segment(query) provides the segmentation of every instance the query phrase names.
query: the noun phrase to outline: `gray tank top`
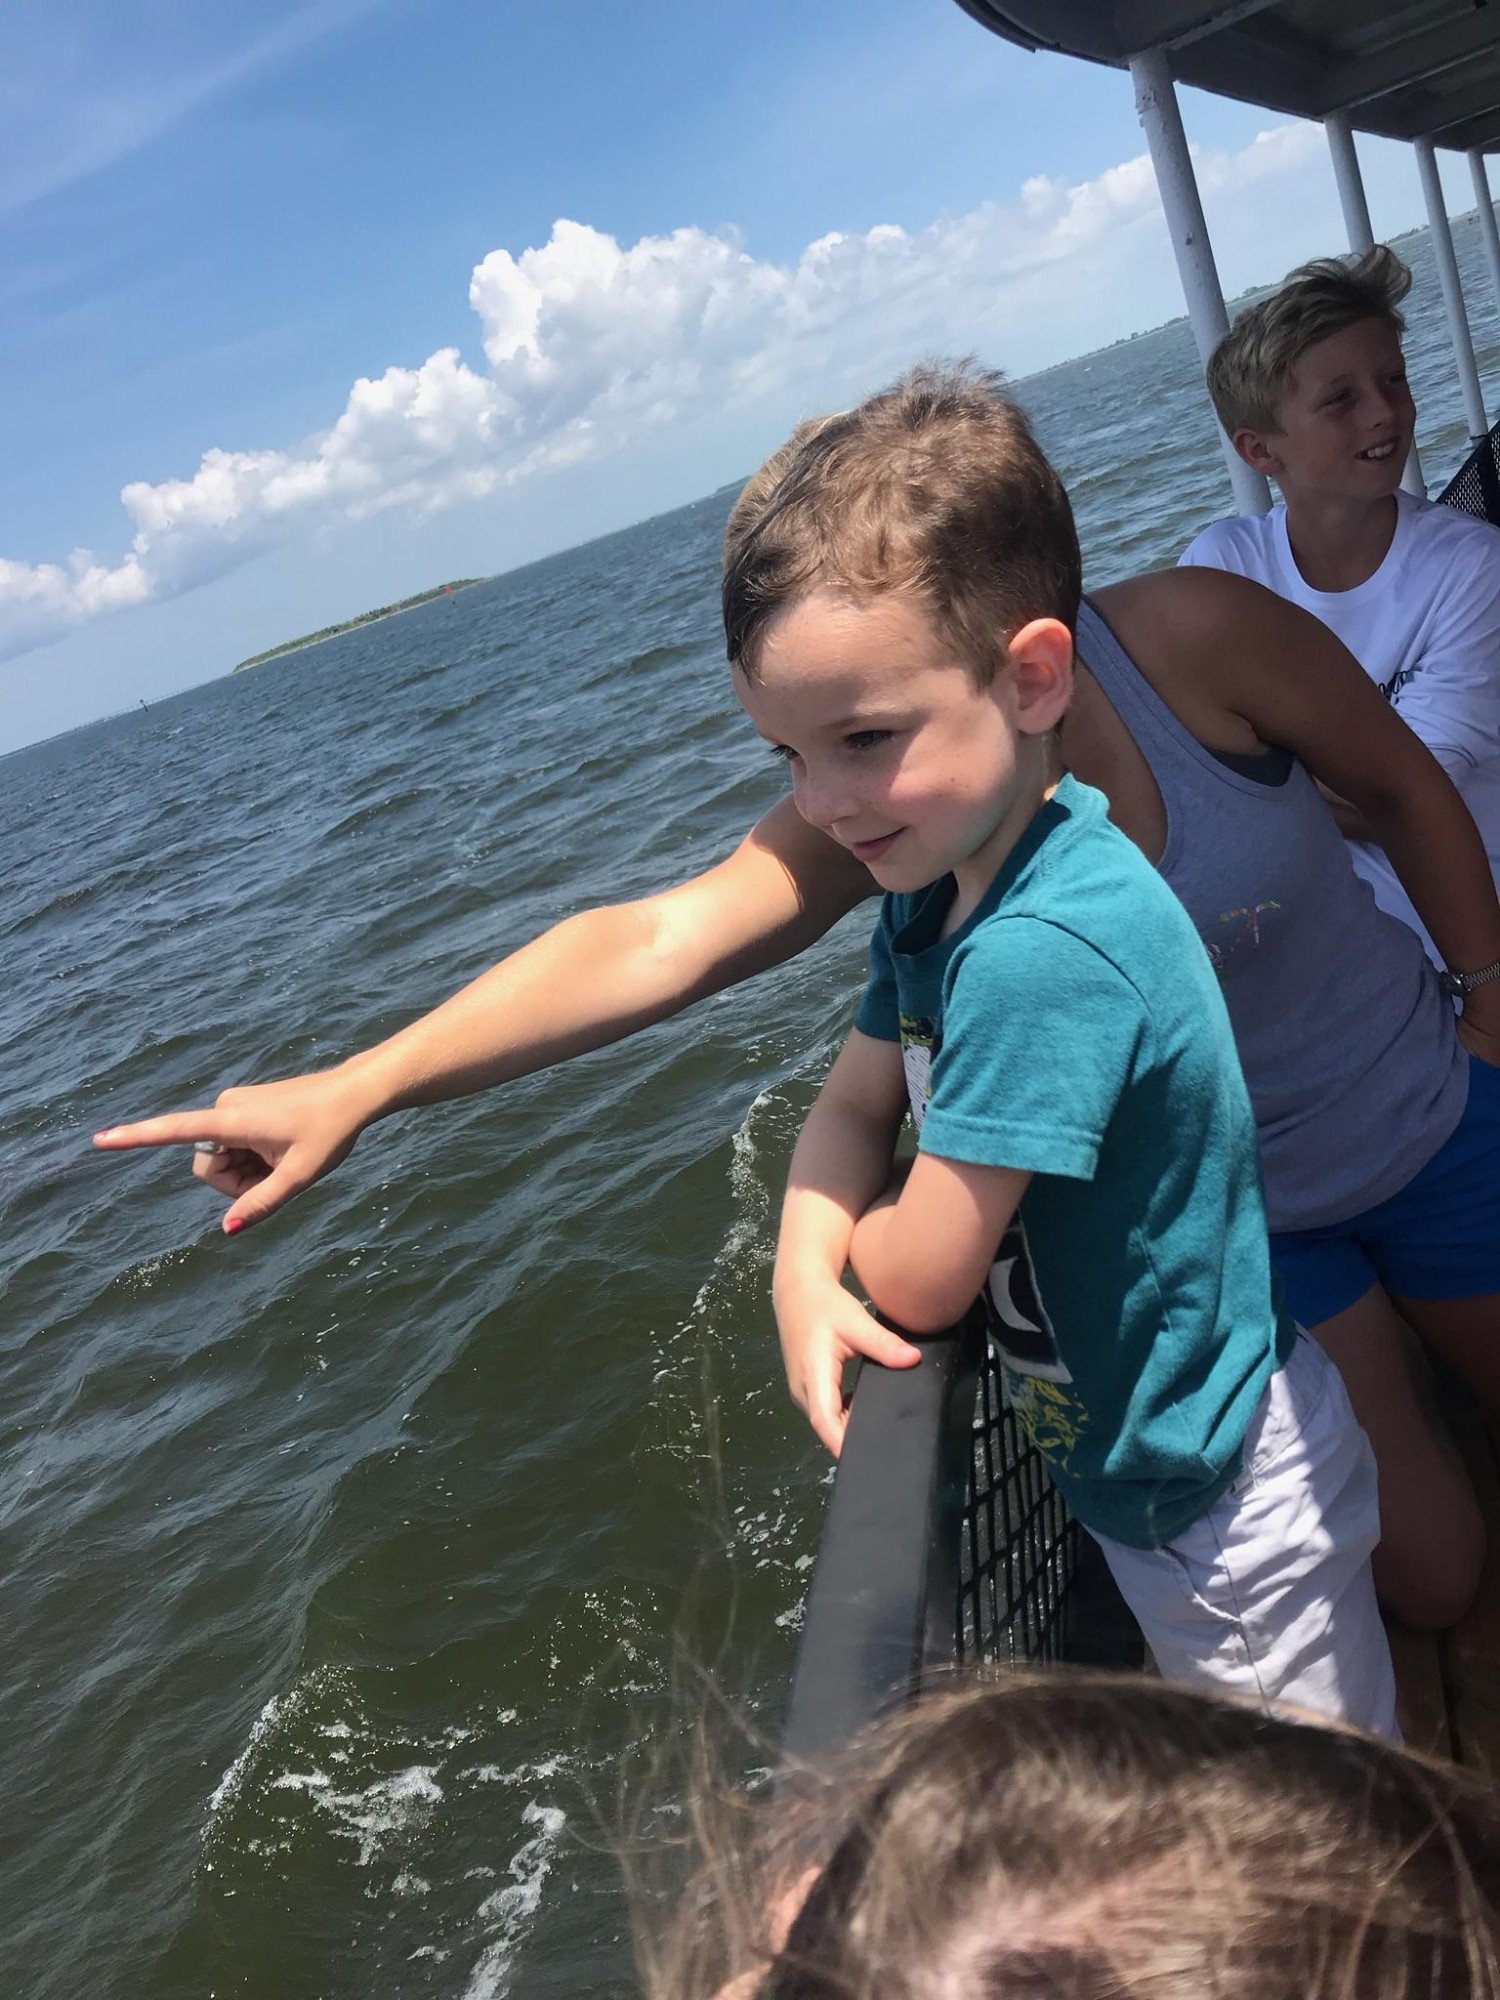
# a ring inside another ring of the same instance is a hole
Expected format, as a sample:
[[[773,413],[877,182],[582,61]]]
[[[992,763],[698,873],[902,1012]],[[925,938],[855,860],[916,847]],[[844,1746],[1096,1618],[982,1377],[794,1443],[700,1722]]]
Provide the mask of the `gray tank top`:
[[[1282,784],[1263,784],[1221,764],[1160,700],[1093,606],[1084,603],[1078,625],[1078,650],[1151,767],[1163,799],[1168,831],[1159,871],[1189,912],[1219,973],[1257,1121],[1269,1224],[1273,1230],[1308,1228],[1346,1220],[1399,1191],[1440,1148],[1463,1116],[1468,1086],[1467,1057],[1456,1037],[1453,1011],[1414,932],[1382,912],[1350,863],[1343,838],[1307,770],[1295,761]]]

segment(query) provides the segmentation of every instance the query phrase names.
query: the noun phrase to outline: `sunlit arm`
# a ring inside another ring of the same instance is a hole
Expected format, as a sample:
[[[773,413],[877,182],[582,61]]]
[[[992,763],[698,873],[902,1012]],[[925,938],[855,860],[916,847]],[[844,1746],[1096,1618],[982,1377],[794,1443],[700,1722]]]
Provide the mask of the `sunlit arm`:
[[[1390,746],[1389,761],[1344,780],[1343,795],[1369,825],[1370,836],[1384,848],[1398,877],[1447,963],[1472,970],[1500,959],[1500,908],[1482,838],[1463,799],[1434,756],[1391,715],[1404,740]]]
[[[845,1364],[862,1356],[894,1368],[918,1364],[921,1352],[878,1323],[842,1285],[856,1221],[883,1192],[891,1172],[894,1144],[905,1111],[906,1095],[899,1047],[855,1032],[841,1052],[806,1121],[791,1163],[772,1291],[789,1390],[830,1452],[839,1454],[848,1418],[842,1386]]]
[[[1434,755],[1399,717],[1337,638],[1317,621],[1273,598],[1268,607],[1256,601],[1255,614],[1278,628],[1264,637],[1259,672],[1245,677],[1237,705],[1262,739],[1292,749],[1324,787],[1359,815],[1340,814],[1343,830],[1375,839],[1383,846],[1413,906],[1448,964],[1472,970],[1500,959],[1500,909],[1483,842],[1462,797]]]
[[[886,1186],[891,1174],[895,1142],[906,1110],[906,1093],[899,1046],[852,1031],[807,1117],[790,1165],[777,1254],[776,1289],[801,1279],[842,1280],[855,1223]]]
[[[797,953],[874,888],[867,872],[844,851],[805,822],[789,799],[774,807],[727,859],[690,882],[629,904],[597,909],[570,918],[519,950],[401,1032],[330,1070],[224,1091],[214,1106],[113,1127],[94,1138],[104,1151],[212,1140],[222,1150],[194,1156],[194,1172],[233,1203],[222,1222],[229,1234],[262,1220],[340,1163],[364,1129],[388,1113],[496,1086],[610,1042]]]
[[[437,1009],[343,1067],[367,1096],[372,1116],[486,1089],[625,1036],[798,953],[873,889],[867,873],[835,844],[806,824],[788,799],[771,810],[728,859],[690,882],[635,902],[587,911],[564,921],[484,974]]]
[[[1291,749],[1323,787],[1354,810],[1339,815],[1344,831],[1362,830],[1382,844],[1413,906],[1449,966],[1474,971],[1500,960],[1500,906],[1482,840],[1460,795],[1434,755],[1401,719],[1335,635],[1317,619],[1246,579],[1202,570],[1173,571],[1172,598],[1157,607],[1159,624],[1194,662],[1198,683],[1247,722],[1261,741]],[[1500,1060],[1500,987],[1479,988],[1464,1009],[1464,1038],[1490,1061]]]
[[[958,1320],[981,1291],[1001,1237],[1015,1213],[1031,1176],[1027,1171],[961,1163],[919,1152],[898,1201],[866,1213],[853,1230],[850,1257],[855,1273],[878,1309],[913,1333],[937,1332]]]

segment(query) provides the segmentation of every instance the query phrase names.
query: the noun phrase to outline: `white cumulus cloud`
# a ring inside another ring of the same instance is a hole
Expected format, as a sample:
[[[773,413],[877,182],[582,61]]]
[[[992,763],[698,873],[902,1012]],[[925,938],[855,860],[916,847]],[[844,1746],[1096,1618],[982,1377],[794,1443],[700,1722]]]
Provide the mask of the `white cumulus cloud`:
[[[1018,373],[1130,329],[1110,321],[1110,301],[1161,220],[1150,164],[1142,155],[1077,186],[1038,176],[1015,197],[911,231],[891,225],[819,237],[789,264],[756,260],[735,237],[687,227],[625,246],[588,225],[560,219],[540,248],[492,251],[473,271],[468,299],[479,321],[483,366],[471,366],[454,347],[356,383],[330,426],[293,449],[209,450],[189,477],[127,484],[120,496],[131,528],[125,554],[112,563],[82,550],[60,564],[0,560],[0,657],[15,654],[98,616],[189,589],[257,554],[337,520],[357,520],[394,507],[429,512],[492,494],[561,466],[613,452],[682,420],[782,406],[794,395],[802,411],[846,399],[923,353],[975,350]],[[1316,127],[1286,126],[1261,134],[1239,154],[1199,154],[1202,187],[1252,209],[1264,205],[1264,182],[1299,175],[1320,144]],[[1154,317],[1177,308],[1168,292]]]

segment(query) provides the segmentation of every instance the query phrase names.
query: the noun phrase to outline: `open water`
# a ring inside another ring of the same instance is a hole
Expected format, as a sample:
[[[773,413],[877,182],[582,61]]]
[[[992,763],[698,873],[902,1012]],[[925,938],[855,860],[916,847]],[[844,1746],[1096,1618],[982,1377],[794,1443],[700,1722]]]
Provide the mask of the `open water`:
[[[716,558],[728,491],[418,611],[26,751],[0,764],[0,1299],[0,1991],[16,2000],[492,1999],[632,1991],[624,1902],[606,1836],[621,1753],[671,1728],[673,1647],[680,1637],[775,1732],[827,1483],[826,1462],[782,1393],[767,1291],[773,1209],[792,1135],[847,1018],[864,957],[860,915],[796,965],[559,1073],[377,1127],[338,1174],[262,1230],[228,1241],[182,1156],[92,1157],[87,1134],[135,1114],[209,1101],[223,1084],[313,1067],[385,1033],[566,911],[663,885],[720,855],[776,793],[781,776],[735,711],[716,629]],[[1033,379],[1021,392],[1074,491],[1092,581],[1165,562],[1229,497],[1181,323]],[[1411,347],[1430,479],[1453,468],[1463,434],[1423,242]],[[1500,335],[1469,227],[1460,231],[1488,384],[1500,375]]]

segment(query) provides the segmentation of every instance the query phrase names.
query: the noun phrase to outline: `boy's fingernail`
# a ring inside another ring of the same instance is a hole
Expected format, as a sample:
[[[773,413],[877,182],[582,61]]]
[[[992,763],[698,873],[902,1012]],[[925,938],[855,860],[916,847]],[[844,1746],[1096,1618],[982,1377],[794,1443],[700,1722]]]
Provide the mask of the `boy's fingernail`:
[[[241,1232],[245,1226],[244,1218],[231,1216],[226,1218],[223,1227],[225,1234],[234,1235]]]

